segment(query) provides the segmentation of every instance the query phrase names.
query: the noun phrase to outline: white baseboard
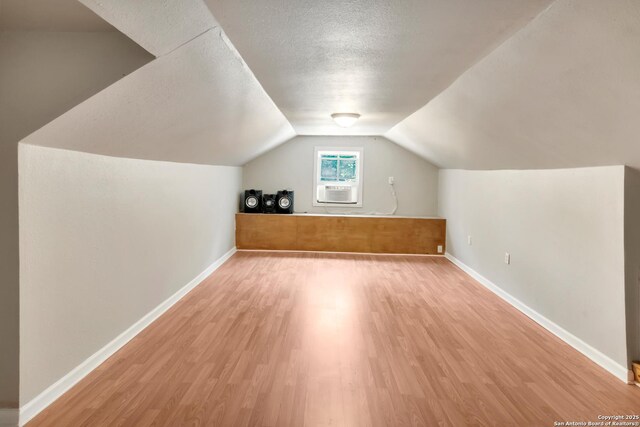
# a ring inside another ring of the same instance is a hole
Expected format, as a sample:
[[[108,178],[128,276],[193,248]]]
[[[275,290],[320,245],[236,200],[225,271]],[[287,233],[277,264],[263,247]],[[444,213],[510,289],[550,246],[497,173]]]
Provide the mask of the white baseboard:
[[[605,369],[624,382],[628,382],[629,370],[615,361],[550,320],[529,307],[471,268],[447,252],[445,257],[485,287],[546,329]]]
[[[18,425],[19,411],[16,407],[15,409],[9,408],[0,408],[0,427],[15,427]]]
[[[236,248],[234,247],[174,294],[151,311],[109,343],[26,404],[20,407],[19,414],[19,422],[21,426],[25,424],[57,399],[117,351],[159,317],[216,270],[236,252]]]

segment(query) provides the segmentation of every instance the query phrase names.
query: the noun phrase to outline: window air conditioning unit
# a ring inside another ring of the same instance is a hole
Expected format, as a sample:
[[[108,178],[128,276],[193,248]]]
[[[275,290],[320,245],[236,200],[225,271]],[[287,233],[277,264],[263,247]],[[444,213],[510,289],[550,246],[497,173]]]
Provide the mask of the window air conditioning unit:
[[[358,196],[356,187],[335,185],[319,185],[317,189],[317,201],[320,203],[353,204],[357,204]]]

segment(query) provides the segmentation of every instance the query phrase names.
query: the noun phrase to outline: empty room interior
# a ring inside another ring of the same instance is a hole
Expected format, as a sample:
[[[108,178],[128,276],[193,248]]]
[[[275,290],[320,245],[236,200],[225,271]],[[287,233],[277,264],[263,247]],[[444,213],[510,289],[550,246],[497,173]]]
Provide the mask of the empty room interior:
[[[0,0],[0,426],[640,426],[640,0],[288,0]]]

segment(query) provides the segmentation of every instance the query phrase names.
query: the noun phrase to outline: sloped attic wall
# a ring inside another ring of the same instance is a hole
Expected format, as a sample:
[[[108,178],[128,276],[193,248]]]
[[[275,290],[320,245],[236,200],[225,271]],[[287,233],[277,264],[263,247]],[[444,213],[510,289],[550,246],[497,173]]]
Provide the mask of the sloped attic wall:
[[[0,33],[0,196],[0,273],[0,347],[0,407],[18,405],[18,269],[18,165],[17,152],[18,142],[26,136],[115,81],[150,61],[153,57],[120,33],[113,31],[71,32],[18,31],[20,27],[13,31],[5,30]],[[2,19],[5,26],[12,22]]]
[[[640,169],[640,121],[637,117],[640,106],[640,54],[640,3],[634,0],[557,0],[548,9],[463,75],[435,99],[396,126],[386,134],[388,138],[421,155],[443,168],[498,169],[560,168],[625,164]]]
[[[463,75],[435,99],[389,131],[386,136],[446,169],[510,169],[498,172],[442,170],[440,174],[440,213],[448,219],[449,251],[504,290],[596,349],[594,360],[603,354],[614,363],[605,362],[624,379],[629,355],[637,354],[637,291],[633,284],[637,281],[637,254],[629,252],[629,230],[638,229],[639,217],[619,215],[620,206],[634,200],[637,188],[621,182],[619,177],[612,181],[603,168],[581,169],[588,166],[625,165],[640,168],[640,123],[636,117],[640,107],[640,55],[640,5],[637,1],[557,0],[552,6]],[[586,294],[593,302],[615,297],[610,306],[592,306],[588,319],[581,307],[589,307],[589,303],[576,305]],[[515,248],[514,261],[518,266],[504,264],[503,255]],[[586,322],[576,324],[562,314],[563,309]],[[558,303],[548,298],[549,285],[557,290]],[[623,339],[625,302],[627,343]],[[466,235],[474,234],[474,243],[469,247]],[[611,307],[616,306],[617,317],[613,320]],[[553,168],[580,168],[572,170],[545,170]],[[553,234],[545,226],[557,229]],[[606,342],[615,336],[615,343]]]
[[[133,2],[129,0],[78,0],[83,4],[137,43],[157,57],[163,56],[169,53],[218,25],[214,18],[201,0],[164,1],[160,4],[155,0],[137,0]]]
[[[240,165],[293,136],[293,130],[219,29],[214,28],[170,53],[155,60],[96,95],[23,140],[25,144],[46,146],[120,157],[217,165]]]
[[[239,165],[293,136],[293,130],[212,19],[188,21],[193,9],[183,11],[157,7],[157,2],[129,2],[138,14],[117,13],[110,15],[116,25],[159,57],[25,138],[20,145],[20,247],[21,267],[20,334],[21,340],[20,403],[30,417],[46,404],[49,395],[42,393],[174,293],[178,291],[233,247],[233,223],[241,181],[241,168],[226,165]],[[167,28],[174,13],[185,13],[183,25]],[[205,32],[191,33],[196,22]],[[178,9],[191,2],[171,2]],[[118,2],[96,2],[108,8]]]

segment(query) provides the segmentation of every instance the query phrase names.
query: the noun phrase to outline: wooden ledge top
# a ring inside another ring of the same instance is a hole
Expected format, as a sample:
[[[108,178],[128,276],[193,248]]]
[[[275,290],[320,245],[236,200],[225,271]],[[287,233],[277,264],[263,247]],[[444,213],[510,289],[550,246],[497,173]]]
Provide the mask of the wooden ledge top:
[[[258,216],[289,216],[312,217],[325,217],[348,218],[365,218],[388,219],[421,219],[442,220],[446,219],[442,217],[426,216],[410,216],[388,215],[376,215],[354,214],[345,214],[333,213],[335,214],[327,213],[326,214],[320,213],[304,213],[282,214],[246,213],[238,212],[237,215]]]

